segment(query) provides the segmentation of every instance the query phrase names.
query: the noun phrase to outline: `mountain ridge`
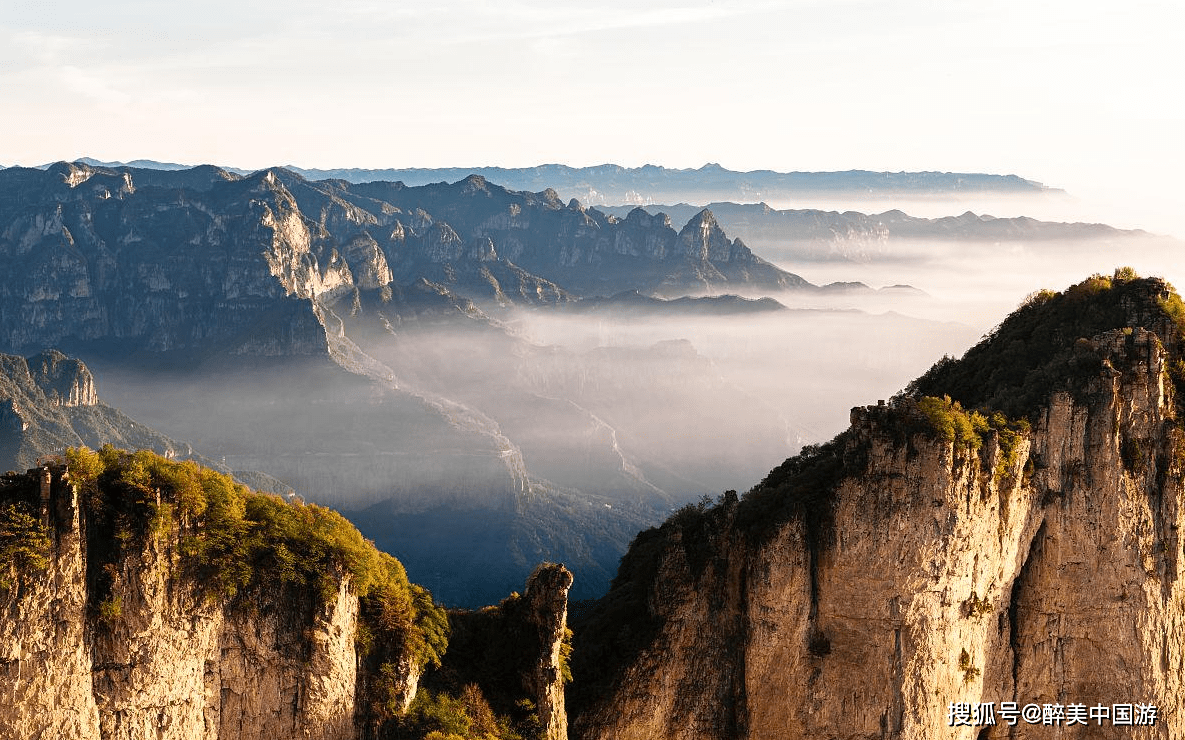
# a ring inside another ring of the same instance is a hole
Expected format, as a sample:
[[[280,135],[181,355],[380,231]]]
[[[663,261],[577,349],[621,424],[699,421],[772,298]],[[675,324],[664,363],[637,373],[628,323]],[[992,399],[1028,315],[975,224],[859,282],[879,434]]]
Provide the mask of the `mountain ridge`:
[[[352,168],[320,169],[286,165],[287,169],[315,180],[334,179],[346,182],[401,181],[413,187],[444,181],[455,182],[475,173],[515,190],[538,192],[551,188],[566,199],[575,198],[588,205],[644,204],[670,202],[692,198],[698,202],[723,201],[753,202],[834,197],[838,195],[857,195],[864,199],[890,199],[904,197],[958,198],[970,195],[1023,196],[1042,198],[1066,198],[1065,191],[1014,175],[928,171],[918,172],[882,172],[863,170],[820,172],[777,172],[772,170],[734,171],[712,164],[696,168],[677,169],[651,165],[633,168],[610,164],[587,167],[548,164],[531,167],[471,167],[382,169]],[[120,162],[106,163],[85,157],[79,161],[98,166],[123,166]],[[226,170],[247,176],[251,171],[226,166]],[[152,166],[141,159],[137,164]]]

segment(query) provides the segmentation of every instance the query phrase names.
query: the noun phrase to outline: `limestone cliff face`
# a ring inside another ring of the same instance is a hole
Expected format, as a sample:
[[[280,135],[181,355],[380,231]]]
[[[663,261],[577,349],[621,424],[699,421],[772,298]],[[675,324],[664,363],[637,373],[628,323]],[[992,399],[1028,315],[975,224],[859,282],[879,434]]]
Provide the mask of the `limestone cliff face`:
[[[903,426],[900,407],[854,409],[851,429],[831,444],[772,473],[767,488],[783,475],[786,488],[760,506],[761,487],[740,503],[734,497],[705,512],[690,511],[636,541],[611,594],[577,630],[587,628],[593,650],[576,667],[577,689],[592,660],[619,668],[577,701],[573,738],[592,739],[977,738],[1115,737],[1174,738],[1185,736],[1182,629],[1185,625],[1185,592],[1181,588],[1183,443],[1170,379],[1172,335],[1135,326],[1083,339],[1100,362],[1098,370],[1046,398],[1030,432],[1005,445],[991,432],[979,450]],[[1008,702],[1031,704],[1155,703],[1161,717],[1153,727],[1045,727],[1027,724],[949,728],[949,702]],[[631,612],[630,634],[603,639],[607,620]]]
[[[0,727],[6,737],[58,740],[100,738],[98,706],[91,682],[93,662],[87,646],[87,592],[76,498],[60,498],[52,514],[52,536],[53,556],[46,572],[40,578],[0,593]],[[0,479],[0,486],[14,485],[13,479]]]
[[[0,252],[22,278],[0,286],[4,346],[41,348],[66,341],[119,340],[156,352],[231,342],[245,330],[262,328],[287,335],[286,355],[325,351],[319,327],[291,309],[284,296],[313,297],[350,281],[349,270],[315,224],[307,224],[290,194],[270,171],[239,181],[223,181],[209,193],[163,187],[135,189],[130,174],[62,163],[42,172],[21,170],[10,173],[0,189],[13,191],[0,210]]]
[[[54,350],[48,350],[28,359],[29,371],[34,382],[42,391],[51,404],[64,407],[95,406],[98,402],[94,379],[88,368],[79,360],[67,357],[63,354]]]
[[[50,490],[47,475],[48,519],[55,535],[49,570],[0,595],[0,723],[5,737],[87,740],[216,740],[349,739],[355,737],[354,700],[357,678],[354,639],[359,603],[343,578],[338,593],[323,606],[298,593],[274,587],[235,601],[210,600],[178,574],[176,548],[157,539],[137,557],[125,559],[111,575],[112,588],[98,608],[89,607],[84,516],[80,523],[80,503],[72,487],[55,477]]]
[[[521,597],[516,592],[495,607],[448,616],[427,591],[407,581],[401,563],[376,551],[343,518],[329,511],[234,489],[232,479],[149,455],[83,451],[66,454],[73,473],[58,459],[25,474],[7,473],[0,480],[0,737],[63,740],[372,740],[429,736],[443,720],[430,707],[453,706],[448,721],[473,722],[483,737],[567,738],[564,688],[570,633],[566,628],[567,596],[574,576],[560,564],[538,566]],[[237,510],[244,527],[228,524]],[[460,636],[455,651],[449,633]]]

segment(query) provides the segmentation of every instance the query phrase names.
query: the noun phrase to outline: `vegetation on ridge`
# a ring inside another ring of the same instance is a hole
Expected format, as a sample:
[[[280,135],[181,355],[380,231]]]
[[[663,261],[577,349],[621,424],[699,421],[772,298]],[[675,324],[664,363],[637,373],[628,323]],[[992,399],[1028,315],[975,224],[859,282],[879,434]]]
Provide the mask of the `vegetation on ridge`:
[[[1176,354],[1185,338],[1185,302],[1161,279],[1139,278],[1131,268],[1119,268],[1112,277],[1096,275],[1061,292],[1038,291],[961,359],[944,358],[911,384],[877,415],[880,429],[899,436],[905,443],[917,433],[951,442],[960,453],[979,451],[992,434],[1000,447],[994,478],[1015,470],[1022,441],[1030,434],[1033,420],[1054,391],[1082,392],[1084,379],[1098,377],[1104,366],[1095,337],[1116,329],[1131,337],[1138,326],[1154,333],[1169,351],[1169,371],[1178,404],[1185,402],[1185,360]],[[805,446],[799,454],[781,463],[737,502],[727,495],[715,505],[709,500],[680,509],[660,527],[641,532],[628,549],[609,593],[593,605],[574,607],[578,638],[576,667],[597,666],[601,680],[578,683],[569,703],[574,718],[614,684],[662,628],[660,589],[671,588],[667,569],[660,584],[660,568],[684,555],[687,579],[701,579],[704,567],[720,554],[722,537],[736,537],[759,543],[784,522],[798,518],[803,524],[815,597],[815,563],[834,535],[833,510],[835,490],[844,479],[865,473],[870,445],[855,427],[822,444]],[[990,613],[990,601],[973,593],[962,605],[968,618]],[[981,672],[964,649],[958,665],[968,682]],[[813,633],[807,649],[818,656],[830,650],[827,636]],[[1126,457],[1141,458],[1138,441],[1128,441]],[[1177,465],[1185,465],[1185,444],[1181,444]]]
[[[1142,327],[1155,333],[1168,348],[1174,351],[1185,330],[1185,304],[1170,285],[1157,278],[1139,278],[1131,268],[1118,268],[1110,278],[1097,274],[1059,293],[1047,290],[1037,291],[959,360],[946,356],[906,387],[899,398],[950,397],[964,408],[999,411],[1012,418],[1030,417],[1045,405],[1053,391],[1064,390],[1073,393],[1081,387],[1080,379],[1095,376],[1102,367],[1102,360],[1092,339],[1108,331]],[[1185,381],[1185,365],[1179,374]]]
[[[452,628],[448,653],[438,668],[425,674],[419,691],[407,714],[388,723],[379,737],[392,740],[417,740],[422,737],[437,740],[535,740],[544,736],[545,732],[530,677],[538,672],[540,656],[550,654],[550,635],[541,631],[532,590],[537,577],[561,566],[545,563],[538,566],[528,580],[525,594],[512,593],[498,604],[477,610],[452,610],[449,615]],[[571,630],[564,635],[560,648],[560,678],[566,683],[572,680],[567,661],[571,646]]]
[[[399,561],[377,550],[348,520],[328,508],[252,491],[225,475],[190,462],[171,461],[148,451],[126,452],[107,445],[98,451],[71,447],[64,455],[70,483],[76,486],[87,518],[88,568],[93,604],[101,621],[117,619],[121,606],[118,588],[122,560],[155,540],[178,549],[181,567],[207,601],[242,598],[265,585],[281,585],[312,596],[311,604],[325,604],[335,597],[343,576],[362,603],[357,640],[362,651],[378,659],[376,670],[405,656],[420,665],[437,664],[447,645],[448,617],[423,588],[409,582]]]
[[[21,578],[31,579],[51,562],[53,529],[68,534],[70,523],[56,520],[68,511],[69,489],[77,493],[80,533],[84,537],[89,626],[99,631],[118,629],[130,610],[144,608],[133,581],[145,567],[167,567],[173,596],[196,607],[279,614],[288,629],[306,629],[317,614],[337,598],[343,583],[359,598],[360,612],[355,640],[359,664],[358,725],[377,740],[537,740],[545,735],[532,682],[541,654],[551,649],[534,620],[535,603],[514,593],[499,605],[474,612],[446,613],[423,588],[411,583],[398,559],[377,550],[344,517],[326,508],[251,490],[224,475],[189,462],[171,461],[147,451],[127,452],[108,445],[97,451],[74,447],[47,464],[53,474],[48,525],[44,523],[38,472],[0,477],[0,598]],[[571,646],[569,631],[561,647],[560,672],[564,680],[572,679],[567,667]],[[420,687],[407,710],[405,704],[421,672]],[[535,571],[561,567],[545,563]]]
[[[33,508],[27,502],[16,500],[0,502],[0,592],[6,591],[12,587],[21,574],[45,569],[48,564],[48,555],[51,545],[47,530],[38,519]]]

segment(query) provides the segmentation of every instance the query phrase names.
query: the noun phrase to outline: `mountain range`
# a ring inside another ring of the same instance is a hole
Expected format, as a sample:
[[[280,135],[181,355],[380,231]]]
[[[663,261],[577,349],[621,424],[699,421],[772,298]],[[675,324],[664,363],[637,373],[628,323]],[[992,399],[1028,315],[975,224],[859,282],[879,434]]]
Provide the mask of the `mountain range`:
[[[516,330],[512,310],[576,307],[582,298],[642,291],[654,296],[747,289],[817,291],[817,287],[758,258],[703,211],[680,230],[640,210],[621,220],[544,193],[513,192],[474,176],[455,183],[412,188],[396,183],[313,182],[282,168],[241,176],[212,166],[170,171],[60,163],[45,169],[0,170],[0,251],[14,276],[0,287],[0,346],[12,353],[39,353],[52,346],[82,360],[101,381],[104,399],[121,412],[233,470],[262,470],[309,498],[354,511],[369,536],[395,552],[449,603],[484,603],[516,586],[540,558],[564,559],[579,575],[577,595],[594,595],[604,588],[632,532],[692,498],[752,478],[792,450],[803,434],[766,401],[737,387],[687,341],[579,351],[535,343]],[[694,304],[653,303],[689,315],[735,315],[736,301],[714,297]],[[490,561],[505,569],[492,578],[472,566]],[[676,444],[661,433],[677,424],[686,430]]]
[[[935,172],[880,172],[860,170],[837,172],[778,172],[770,170],[735,171],[710,163],[699,168],[675,169],[653,165],[631,168],[613,164],[584,167],[550,164],[520,168],[488,167],[418,168],[286,168],[313,180],[336,179],[348,182],[398,181],[410,186],[457,181],[474,173],[512,189],[538,192],[549,188],[589,205],[634,203],[647,204],[690,198],[701,202],[718,201],[751,202],[847,193],[875,197],[981,194],[1044,196],[1065,195],[1063,191],[1014,175]],[[128,162],[106,162],[84,157],[77,162],[98,167],[134,167],[172,170],[187,169],[185,165],[139,160]],[[245,175],[250,171],[226,167],[230,171]]]
[[[1101,223],[1072,223],[1044,221],[1024,216],[998,217],[970,212],[938,218],[913,217],[897,209],[871,215],[853,211],[840,212],[811,209],[775,209],[766,204],[715,202],[701,208],[683,203],[672,205],[646,205],[644,210],[653,215],[663,214],[677,222],[707,208],[715,217],[722,228],[769,254],[797,263],[839,259],[862,261],[893,257],[896,244],[912,242],[957,242],[971,248],[1005,243],[1041,245],[1048,249],[1102,243],[1131,248],[1164,238],[1136,229],[1120,229]],[[603,212],[620,217],[628,215],[635,206],[601,206]]]

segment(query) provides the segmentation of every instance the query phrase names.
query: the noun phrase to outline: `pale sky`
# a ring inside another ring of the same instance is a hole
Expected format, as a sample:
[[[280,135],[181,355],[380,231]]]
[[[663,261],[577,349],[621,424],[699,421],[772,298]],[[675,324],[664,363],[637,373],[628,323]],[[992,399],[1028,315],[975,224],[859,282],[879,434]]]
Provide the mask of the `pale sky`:
[[[1016,174],[1128,209],[1110,221],[1162,230],[1185,221],[1180,177],[1185,170],[1185,4],[1177,0],[1070,1],[858,0],[574,2],[522,0],[494,3],[457,0],[236,2],[9,2],[0,19],[0,165],[30,165],[85,156],[108,160],[150,159],[254,168],[283,163],[307,167],[526,166],[549,162],[697,167],[712,161],[735,170],[934,170]]]

